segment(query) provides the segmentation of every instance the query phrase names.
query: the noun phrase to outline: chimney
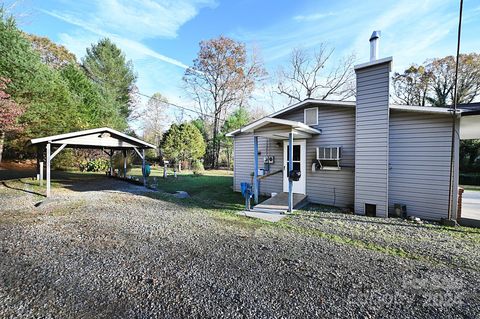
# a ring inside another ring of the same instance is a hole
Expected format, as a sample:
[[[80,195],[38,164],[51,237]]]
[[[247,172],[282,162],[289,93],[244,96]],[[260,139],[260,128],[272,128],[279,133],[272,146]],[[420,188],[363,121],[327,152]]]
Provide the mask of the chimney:
[[[379,48],[378,49],[381,33],[381,31],[373,31],[369,41],[370,41],[370,61],[375,61],[376,59],[377,61]]]
[[[355,193],[354,198],[356,214],[369,215],[375,215],[379,217],[387,217],[389,208],[388,194],[389,162],[389,92],[392,57],[380,58],[378,52],[378,43],[381,31],[373,31],[370,40],[370,61],[359,65],[355,65],[356,85],[355,148]]]

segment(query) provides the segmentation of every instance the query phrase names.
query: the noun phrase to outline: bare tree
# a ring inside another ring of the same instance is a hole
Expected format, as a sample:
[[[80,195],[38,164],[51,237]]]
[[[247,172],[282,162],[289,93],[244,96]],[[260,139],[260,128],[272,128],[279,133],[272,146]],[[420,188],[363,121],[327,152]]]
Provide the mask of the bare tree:
[[[221,37],[201,42],[198,57],[193,61],[193,66],[187,69],[184,76],[186,87],[197,103],[203,118],[213,118],[211,146],[211,168],[218,167],[220,148],[220,144],[218,138],[221,124],[227,115],[230,107],[244,104],[251,96],[256,84],[266,73],[262,64],[254,54],[248,59],[245,45],[226,37]]]
[[[152,143],[157,146],[156,155],[160,157],[160,150],[158,147],[161,142],[163,134],[167,127],[169,118],[167,114],[168,108],[167,99],[159,93],[156,93],[148,100],[146,108],[142,116],[142,121],[144,134],[144,138],[148,141]]]
[[[432,84],[432,79],[431,72],[426,70],[423,66],[412,65],[402,73],[395,73],[392,79],[393,81],[393,85],[395,98],[398,103],[410,105],[419,105],[423,106],[426,105],[429,91]]]
[[[278,93],[287,96],[291,102],[296,101],[300,101],[311,98],[324,99],[335,96],[338,100],[345,100],[355,95],[354,83],[355,77],[353,68],[355,57],[353,54],[342,59],[333,67],[329,67],[334,49],[328,49],[325,44],[321,44],[318,50],[311,53],[303,49],[294,49],[291,54],[289,69],[280,68],[278,74]]]

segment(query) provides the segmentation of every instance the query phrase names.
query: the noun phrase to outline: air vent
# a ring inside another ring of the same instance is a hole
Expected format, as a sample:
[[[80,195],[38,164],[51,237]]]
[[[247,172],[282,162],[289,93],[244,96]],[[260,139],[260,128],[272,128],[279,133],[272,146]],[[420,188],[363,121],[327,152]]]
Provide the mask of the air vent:
[[[304,124],[309,125],[318,125],[318,108],[316,107],[314,108],[308,108],[304,110]]]

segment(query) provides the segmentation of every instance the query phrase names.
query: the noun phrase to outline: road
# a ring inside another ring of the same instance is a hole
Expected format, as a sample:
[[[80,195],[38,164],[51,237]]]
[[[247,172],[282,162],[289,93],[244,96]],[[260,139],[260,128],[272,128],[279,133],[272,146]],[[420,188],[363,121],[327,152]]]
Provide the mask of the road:
[[[464,218],[475,219],[480,220],[480,191],[465,190],[463,194],[462,205],[462,217]]]

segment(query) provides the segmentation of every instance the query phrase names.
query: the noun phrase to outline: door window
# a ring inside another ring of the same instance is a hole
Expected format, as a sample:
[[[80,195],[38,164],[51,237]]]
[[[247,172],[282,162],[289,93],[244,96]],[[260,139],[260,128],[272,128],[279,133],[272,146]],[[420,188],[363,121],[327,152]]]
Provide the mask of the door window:
[[[301,145],[293,145],[293,169],[296,170],[300,171],[301,169]],[[290,147],[287,145],[287,163],[288,163]]]

